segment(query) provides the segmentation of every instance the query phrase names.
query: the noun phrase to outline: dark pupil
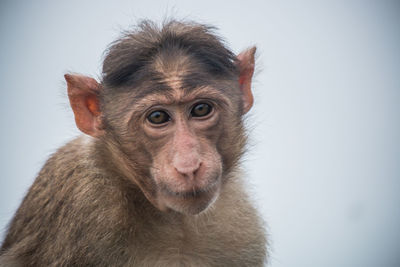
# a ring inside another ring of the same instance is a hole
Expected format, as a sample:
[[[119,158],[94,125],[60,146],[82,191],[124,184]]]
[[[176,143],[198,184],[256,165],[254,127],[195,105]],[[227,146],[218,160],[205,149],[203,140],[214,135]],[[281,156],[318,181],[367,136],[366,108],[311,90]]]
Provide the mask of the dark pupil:
[[[169,120],[169,116],[166,112],[162,111],[153,111],[148,117],[148,119],[151,123],[156,124],[161,124],[168,121]]]
[[[192,110],[192,116],[197,117],[205,116],[211,112],[211,106],[205,103],[203,103],[196,105]]]

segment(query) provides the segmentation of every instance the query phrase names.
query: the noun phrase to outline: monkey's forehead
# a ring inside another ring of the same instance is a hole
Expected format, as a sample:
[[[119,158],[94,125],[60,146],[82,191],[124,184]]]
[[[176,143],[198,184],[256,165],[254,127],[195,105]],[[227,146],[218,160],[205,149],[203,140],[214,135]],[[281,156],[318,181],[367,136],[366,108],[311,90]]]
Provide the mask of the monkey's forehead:
[[[156,71],[164,74],[166,69],[170,70],[178,67],[182,71],[191,67],[199,68],[205,71],[210,75],[221,75],[226,76],[237,75],[237,60],[235,55],[228,49],[217,35],[213,32],[211,27],[194,23],[178,23],[171,20],[160,28],[156,27],[154,23],[146,23],[135,30],[123,36],[110,47],[104,61],[103,68],[103,82],[110,87],[119,87],[138,80],[149,71]]]
[[[212,86],[218,82],[223,81],[238,81],[238,73],[234,72],[221,72],[218,70],[213,69],[203,63],[196,60],[177,58],[169,58],[164,60],[158,60],[153,62],[149,62],[139,69],[127,69],[119,73],[118,79],[124,80],[124,82],[115,84],[109,81],[108,77],[104,77],[102,83],[115,90],[123,90],[137,88],[150,89],[147,87],[156,88],[161,87],[165,88],[172,87],[178,87],[183,90],[189,91],[202,86]]]
[[[188,92],[177,87],[170,89],[161,93],[152,91],[144,91],[139,95],[132,97],[131,105],[141,106],[144,108],[149,106],[156,105],[180,105],[190,103],[196,101],[200,99],[213,101],[225,106],[230,106],[232,101],[231,97],[223,91],[209,86],[205,86],[194,89]]]
[[[174,99],[181,97],[204,93],[211,94],[218,94],[228,96],[231,98],[239,94],[240,91],[237,77],[224,76],[210,75],[202,69],[187,69],[180,71],[162,72],[153,68],[147,68],[146,71],[141,71],[132,79],[131,83],[118,87],[112,87],[105,85],[104,88],[105,94],[124,93],[127,98],[139,99],[148,98],[149,95]]]

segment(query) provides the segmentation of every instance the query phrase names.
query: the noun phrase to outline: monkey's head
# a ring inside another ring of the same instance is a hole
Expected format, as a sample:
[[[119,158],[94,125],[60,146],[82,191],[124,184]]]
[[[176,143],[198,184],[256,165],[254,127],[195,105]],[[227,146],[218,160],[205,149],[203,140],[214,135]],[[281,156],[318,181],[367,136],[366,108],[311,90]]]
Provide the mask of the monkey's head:
[[[139,187],[146,197],[154,206],[163,211],[171,209],[186,214],[196,214],[204,210],[216,200],[222,187],[233,170],[243,152],[246,139],[242,124],[243,116],[252,106],[251,82],[254,69],[254,47],[235,56],[213,32],[213,28],[203,25],[173,21],[166,23],[160,28],[148,21],[144,21],[135,29],[113,43],[108,50],[104,61],[102,78],[100,84],[92,78],[79,75],[66,74],[68,94],[78,128],[83,132],[93,137],[107,149],[114,167],[126,178]]]

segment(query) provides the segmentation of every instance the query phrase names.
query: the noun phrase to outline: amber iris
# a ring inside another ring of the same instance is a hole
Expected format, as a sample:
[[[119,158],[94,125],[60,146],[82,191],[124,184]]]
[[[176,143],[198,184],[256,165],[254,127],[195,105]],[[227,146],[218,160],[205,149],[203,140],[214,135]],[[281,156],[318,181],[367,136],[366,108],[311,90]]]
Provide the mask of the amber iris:
[[[194,117],[202,117],[207,115],[212,111],[212,107],[209,104],[205,103],[199,103],[193,107],[191,111],[191,115]]]
[[[170,116],[164,111],[158,110],[153,112],[147,117],[148,121],[152,123],[153,124],[162,124],[170,120]]]

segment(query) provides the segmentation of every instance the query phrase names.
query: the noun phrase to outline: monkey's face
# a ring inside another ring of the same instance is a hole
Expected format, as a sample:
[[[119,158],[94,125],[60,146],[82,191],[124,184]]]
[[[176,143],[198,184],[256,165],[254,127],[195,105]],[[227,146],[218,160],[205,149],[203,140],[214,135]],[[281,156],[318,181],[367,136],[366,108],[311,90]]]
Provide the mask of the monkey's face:
[[[245,51],[238,55],[236,64],[240,72],[237,77],[234,66],[222,67],[229,63],[230,53],[226,54],[227,60],[221,60],[216,52],[206,53],[199,59],[199,51],[207,51],[216,47],[212,45],[196,51],[191,57],[179,49],[165,51],[146,63],[151,65],[142,66],[132,77],[130,61],[118,63],[125,56],[117,56],[117,64],[112,60],[105,65],[111,64],[117,70],[111,71],[103,84],[99,84],[92,78],[79,75],[65,75],[68,85],[68,93],[77,125],[83,132],[99,139],[100,143],[107,146],[116,169],[125,177],[138,186],[146,197],[154,206],[163,211],[171,209],[185,214],[196,214],[206,209],[216,200],[223,185],[242,153],[246,138],[243,130],[242,117],[252,106],[253,98],[250,85],[254,69],[254,48]],[[157,45],[157,49],[166,48],[170,47]],[[113,80],[117,81],[116,87],[112,86]],[[125,55],[126,49],[119,51]]]
[[[164,94],[157,93],[148,95],[133,106],[141,108],[135,109],[133,121],[140,127],[135,127],[136,139],[141,143],[136,145],[147,155],[148,165],[148,177],[136,177],[136,179],[149,179],[152,183],[139,181],[146,196],[155,206],[161,210],[171,209],[183,213],[196,214],[202,211],[212,204],[217,199],[223,181],[222,177],[223,171],[223,154],[220,149],[221,139],[229,139],[230,135],[226,133],[226,124],[232,123],[234,114],[231,100],[225,96],[222,92],[210,87],[204,87],[188,92],[177,90]]]

